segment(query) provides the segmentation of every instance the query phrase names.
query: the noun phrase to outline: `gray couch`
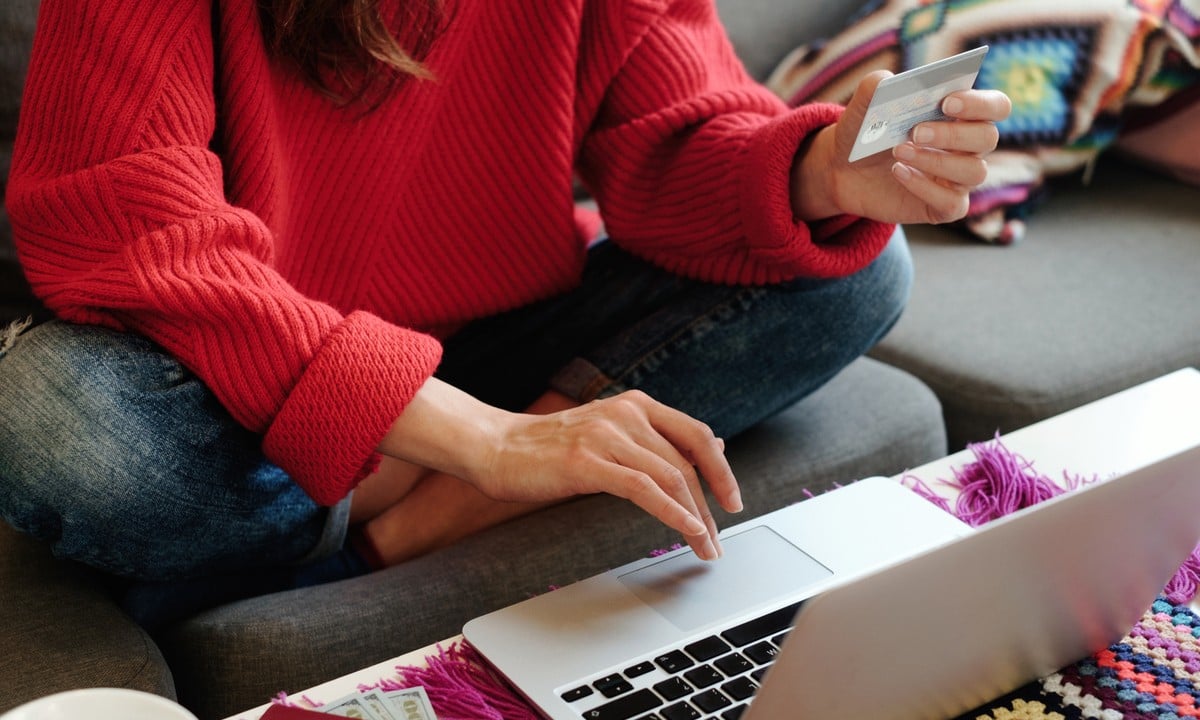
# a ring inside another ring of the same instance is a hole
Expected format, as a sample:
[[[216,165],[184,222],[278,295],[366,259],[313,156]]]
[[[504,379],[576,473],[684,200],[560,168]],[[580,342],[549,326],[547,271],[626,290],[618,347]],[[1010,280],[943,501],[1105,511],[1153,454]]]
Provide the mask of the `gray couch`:
[[[763,513],[856,477],[901,472],[1001,430],[1009,430],[1177,367],[1200,364],[1200,301],[1192,275],[1200,263],[1200,214],[1195,212],[1196,190],[1133,169],[1104,162],[1095,185],[1063,192],[1033,219],[1027,241],[1012,248],[985,247],[938,228],[909,228],[919,277],[909,311],[886,341],[809,398],[729,442],[729,458],[743,484],[748,512]],[[279,691],[291,692],[455,634],[466,618],[641,556],[676,539],[626,503],[600,496],[581,499],[487,531],[450,548],[388,570],[348,581],[254,598],[214,608],[151,636],[119,612],[103,577],[52,557],[45,547],[0,525],[0,711],[56,690],[93,685],[132,687],[176,697],[203,720],[222,717],[263,702]],[[761,78],[797,42],[835,32],[850,8],[845,3],[730,0],[717,3],[747,66]],[[0,151],[6,169],[22,66],[37,0],[5,0],[0,9],[0,91]],[[0,237],[0,321],[38,311],[13,265],[6,224]]]

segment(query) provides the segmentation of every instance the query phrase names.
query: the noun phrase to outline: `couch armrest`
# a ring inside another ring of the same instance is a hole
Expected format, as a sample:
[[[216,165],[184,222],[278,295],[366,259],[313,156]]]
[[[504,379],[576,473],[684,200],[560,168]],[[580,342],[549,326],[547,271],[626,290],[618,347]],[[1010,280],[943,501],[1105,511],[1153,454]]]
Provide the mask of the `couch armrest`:
[[[94,574],[77,565],[53,558],[46,545],[22,535],[0,521],[0,647],[6,649],[0,655],[0,713],[37,698],[57,692],[84,687],[122,687],[155,693],[173,699],[175,695],[173,679],[159,650],[151,638],[116,606]]]

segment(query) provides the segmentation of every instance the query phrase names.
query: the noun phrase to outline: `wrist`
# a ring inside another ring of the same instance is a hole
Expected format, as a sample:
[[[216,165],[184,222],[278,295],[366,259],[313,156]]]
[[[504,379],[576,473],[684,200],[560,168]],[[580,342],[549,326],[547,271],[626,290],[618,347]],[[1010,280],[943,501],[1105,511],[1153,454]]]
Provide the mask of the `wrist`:
[[[820,220],[842,214],[836,199],[831,149],[834,142],[834,126],[827,126],[811,134],[802,142],[793,159],[790,176],[790,195],[793,214],[797,220],[806,221]]]
[[[377,447],[381,453],[430,469],[443,472],[471,482],[493,463],[505,425],[513,414],[487,404],[436,378],[430,378],[413,397]]]

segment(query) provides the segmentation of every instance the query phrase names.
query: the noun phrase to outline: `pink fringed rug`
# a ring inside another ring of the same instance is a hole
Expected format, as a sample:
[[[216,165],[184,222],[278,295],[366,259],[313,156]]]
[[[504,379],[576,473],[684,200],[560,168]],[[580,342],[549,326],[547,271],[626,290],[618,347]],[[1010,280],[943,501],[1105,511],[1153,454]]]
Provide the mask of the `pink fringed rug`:
[[[1168,584],[1160,597],[1125,638],[1107,650],[1021,688],[964,716],[960,720],[1081,720],[1086,717],[1111,720],[1200,718],[1200,619],[1187,607],[1200,588],[1200,545]],[[440,720],[536,720],[539,716],[495,673],[469,644],[458,641],[428,659],[426,667],[396,667],[397,676],[360,689],[392,690],[418,686],[424,687]],[[940,481],[960,491],[953,507],[916,476],[901,479],[906,486],[975,527],[1066,491],[1034,468],[1032,463],[1007,449],[998,438],[991,442],[969,445],[976,460],[955,471],[953,479]],[[1064,484],[1069,490],[1095,480],[1064,474]],[[282,693],[274,702],[291,703]]]

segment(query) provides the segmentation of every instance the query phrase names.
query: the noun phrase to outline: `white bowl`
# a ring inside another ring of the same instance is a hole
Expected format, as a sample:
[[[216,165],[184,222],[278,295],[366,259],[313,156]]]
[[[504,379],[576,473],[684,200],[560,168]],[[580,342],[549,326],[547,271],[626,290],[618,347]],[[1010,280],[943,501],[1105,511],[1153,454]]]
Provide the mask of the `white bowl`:
[[[112,720],[198,720],[195,716],[178,704],[159,696],[135,690],[112,688],[89,688],[63,692],[38,699],[20,706],[0,716],[0,720]]]

